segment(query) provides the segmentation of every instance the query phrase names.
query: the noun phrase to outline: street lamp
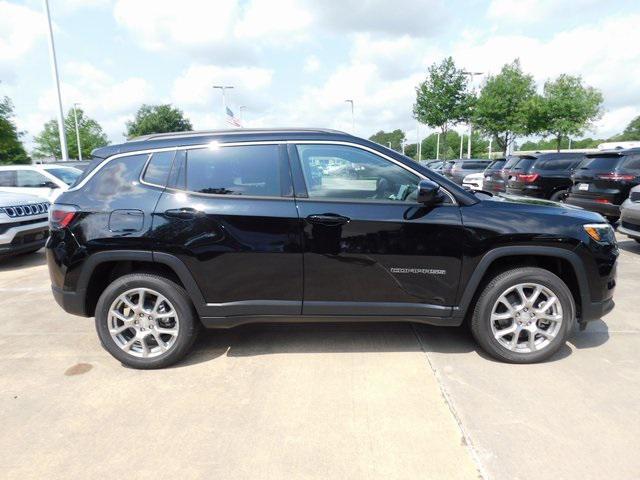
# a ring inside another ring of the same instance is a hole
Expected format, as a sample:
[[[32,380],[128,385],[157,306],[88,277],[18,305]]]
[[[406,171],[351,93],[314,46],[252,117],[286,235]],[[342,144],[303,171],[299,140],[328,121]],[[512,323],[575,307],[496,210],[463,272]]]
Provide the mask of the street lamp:
[[[223,120],[225,119],[227,114],[226,111],[227,107],[226,98],[226,90],[229,89],[233,89],[234,87],[235,86],[217,85],[213,85],[213,89],[220,89],[222,93],[222,102]]]
[[[63,161],[69,161],[68,155],[63,112],[61,95],[59,81],[55,48],[54,40],[51,21],[48,0],[43,0],[48,26],[48,34],[50,56],[52,73],[53,78],[56,88],[58,103],[58,121],[61,152]]]
[[[75,126],[77,142],[78,154],[78,161],[82,161],[81,143],[80,141],[79,128],[77,114],[77,106],[81,104],[77,103],[73,103],[73,107]]]
[[[460,137],[460,149],[459,158],[462,159],[463,150],[463,146],[464,134],[463,132]]]
[[[346,103],[350,103],[351,108],[352,126],[352,134],[355,134],[355,127],[354,108],[354,101],[351,99],[346,99],[345,101]]]
[[[437,136],[436,157],[436,160],[440,159],[439,158],[440,139],[440,133],[438,133]]]
[[[471,120],[469,120],[469,128],[467,146],[467,159],[471,158],[471,147],[472,127]],[[473,82],[474,75],[475,76],[483,75],[485,73],[481,72],[475,72],[463,71],[462,74],[470,76],[472,82]]]
[[[243,116],[242,112],[247,109],[247,108],[248,107],[243,105],[239,107],[239,117],[240,123],[242,128],[244,128],[243,121]]]

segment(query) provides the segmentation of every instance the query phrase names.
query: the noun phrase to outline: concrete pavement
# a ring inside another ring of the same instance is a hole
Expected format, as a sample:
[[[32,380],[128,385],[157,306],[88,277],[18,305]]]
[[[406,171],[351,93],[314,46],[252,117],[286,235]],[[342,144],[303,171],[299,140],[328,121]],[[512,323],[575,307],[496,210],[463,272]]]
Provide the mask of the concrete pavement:
[[[637,293],[640,289],[640,245],[623,239],[615,311],[579,334],[547,364],[518,366],[496,363],[477,351],[467,331],[406,324],[251,326],[203,334],[193,355],[173,369],[147,372],[123,368],[100,348],[91,320],[66,315],[53,301],[42,253],[0,263],[0,464],[4,478],[152,478],[477,478],[508,479],[583,478],[639,478],[640,461],[634,453],[640,432],[640,329],[637,324]]]

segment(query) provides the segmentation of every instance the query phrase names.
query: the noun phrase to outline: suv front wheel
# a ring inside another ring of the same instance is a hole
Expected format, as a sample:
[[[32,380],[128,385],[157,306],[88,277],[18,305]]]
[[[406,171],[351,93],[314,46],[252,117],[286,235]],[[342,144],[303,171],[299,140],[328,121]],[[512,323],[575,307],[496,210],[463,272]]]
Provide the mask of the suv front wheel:
[[[164,368],[176,362],[186,355],[191,348],[199,330],[200,323],[188,296],[182,287],[169,279],[156,275],[139,273],[124,275],[109,285],[101,295],[96,307],[96,329],[102,344],[109,353],[124,364],[132,368],[145,369]]]
[[[506,271],[494,277],[486,286],[480,295],[476,304],[471,322],[471,329],[474,336],[483,349],[497,359],[513,363],[534,363],[548,359],[564,344],[575,321],[575,305],[572,295],[567,286],[560,278],[547,270],[531,267],[525,267]]]

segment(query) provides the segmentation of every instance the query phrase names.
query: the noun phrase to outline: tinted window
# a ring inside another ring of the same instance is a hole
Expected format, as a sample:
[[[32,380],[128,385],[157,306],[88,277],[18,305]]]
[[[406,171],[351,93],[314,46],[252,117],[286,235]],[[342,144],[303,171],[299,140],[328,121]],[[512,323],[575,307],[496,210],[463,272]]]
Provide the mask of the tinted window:
[[[542,170],[557,171],[568,170],[576,166],[581,160],[581,158],[573,158],[553,158],[545,160],[539,160],[536,164],[536,170]]]
[[[464,170],[477,170],[486,168],[489,164],[489,162],[473,161],[467,161],[461,163],[461,168]]]
[[[27,187],[31,188],[44,187],[46,183],[51,181],[51,180],[39,172],[34,171],[30,170],[17,170],[17,187]]]
[[[168,181],[167,186],[183,190],[186,189],[186,178],[185,174],[186,170],[186,150],[180,150],[176,152],[176,153]]]
[[[504,165],[503,164],[503,169],[508,169],[513,167],[522,159],[519,157],[509,157],[506,161]]]
[[[15,187],[16,185],[16,176],[15,171],[6,170],[4,171],[0,171],[0,186],[5,187]]]
[[[621,167],[627,170],[640,171],[640,155],[634,155],[632,156],[627,156],[626,159]]]
[[[141,171],[148,158],[148,154],[142,154],[118,158],[110,161],[93,176],[84,187],[84,191],[86,195],[95,197],[101,200],[107,200],[125,195],[134,193],[139,185],[139,179]]]
[[[72,185],[81,174],[81,170],[73,168],[48,168],[47,172],[53,175],[68,185]]]
[[[299,145],[297,148],[310,198],[329,198],[334,199],[415,201],[419,177],[396,164],[371,153],[355,147],[331,145]]]
[[[514,165],[513,169],[515,170],[519,170],[523,171],[528,169],[532,167],[536,161],[536,159],[534,158],[522,158]]]
[[[165,186],[167,181],[172,164],[173,159],[175,155],[175,151],[169,151],[167,152],[159,152],[153,154],[146,168],[143,179],[147,182],[156,185]]]
[[[494,171],[499,170],[503,168],[505,164],[505,161],[503,160],[496,160],[498,161],[493,161],[487,168],[487,170],[492,171]]]
[[[223,147],[216,149],[197,149],[188,151],[186,169],[187,189],[198,193],[281,197],[281,190],[278,145],[259,145],[254,146]]]
[[[594,157],[590,157],[581,164],[580,169],[581,170],[607,171],[606,172],[614,170],[617,165],[621,161],[622,157],[618,156],[606,155],[608,156]]]

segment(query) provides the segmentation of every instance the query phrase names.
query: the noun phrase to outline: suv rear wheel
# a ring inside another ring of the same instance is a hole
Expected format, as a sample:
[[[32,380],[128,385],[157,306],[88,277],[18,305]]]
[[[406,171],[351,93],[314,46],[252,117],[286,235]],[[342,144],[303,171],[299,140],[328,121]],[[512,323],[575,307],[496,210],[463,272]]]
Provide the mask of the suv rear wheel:
[[[547,270],[531,267],[508,270],[494,277],[484,289],[477,301],[471,323],[471,329],[474,336],[483,349],[497,359],[513,363],[533,363],[545,360],[555,353],[565,342],[575,320],[575,305],[572,295],[565,283],[558,277]]]
[[[560,202],[564,202],[570,191],[566,190],[560,190],[553,193],[550,198],[551,201]]]
[[[176,362],[186,355],[195,341],[200,324],[189,297],[182,287],[167,278],[150,274],[128,274],[117,279],[107,287],[100,297],[96,309],[96,328],[102,344],[110,354],[127,366],[140,369],[150,369],[166,367]]]

